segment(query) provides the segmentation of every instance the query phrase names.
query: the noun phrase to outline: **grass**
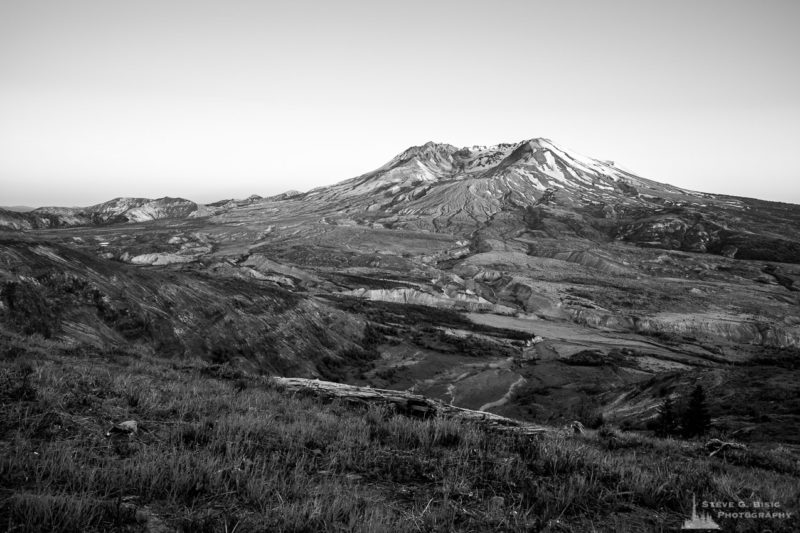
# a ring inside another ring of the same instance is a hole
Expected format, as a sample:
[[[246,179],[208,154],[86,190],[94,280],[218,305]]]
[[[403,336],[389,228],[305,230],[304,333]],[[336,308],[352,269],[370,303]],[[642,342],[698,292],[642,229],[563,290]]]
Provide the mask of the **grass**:
[[[776,500],[795,510],[800,496],[800,464],[787,450],[737,452],[709,457],[701,443],[654,439],[609,428],[581,435],[555,431],[538,437],[489,432],[479,426],[452,419],[411,419],[380,405],[356,406],[339,402],[325,403],[310,395],[285,393],[268,378],[192,360],[172,361],[131,354],[76,358],[56,342],[32,337],[24,351],[6,351],[0,365],[0,527],[10,531],[310,531],[654,531],[675,529],[689,514],[692,493],[700,500]],[[725,530],[766,529],[794,532],[800,523],[795,520],[719,520]],[[134,435],[105,436],[113,424],[136,419],[140,430]]]

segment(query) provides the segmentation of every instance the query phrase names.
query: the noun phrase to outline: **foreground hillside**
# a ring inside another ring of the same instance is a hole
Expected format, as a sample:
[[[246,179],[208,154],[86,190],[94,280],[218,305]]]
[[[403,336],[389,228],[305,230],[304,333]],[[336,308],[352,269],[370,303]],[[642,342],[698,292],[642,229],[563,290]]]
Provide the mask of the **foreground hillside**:
[[[59,342],[4,333],[0,375],[0,523],[9,531],[611,531],[656,531],[676,529],[691,513],[691,501],[780,502],[786,512],[797,510],[800,493],[800,464],[796,455],[785,447],[752,447],[746,450],[726,450],[710,456],[703,442],[660,440],[608,428],[583,434],[554,429],[535,436],[493,432],[477,423],[444,418],[414,419],[377,404],[326,403],[310,394],[290,393],[267,378],[189,359],[168,360],[122,351],[78,356]],[[800,521],[794,516],[787,519],[717,519],[726,531],[798,531]]]

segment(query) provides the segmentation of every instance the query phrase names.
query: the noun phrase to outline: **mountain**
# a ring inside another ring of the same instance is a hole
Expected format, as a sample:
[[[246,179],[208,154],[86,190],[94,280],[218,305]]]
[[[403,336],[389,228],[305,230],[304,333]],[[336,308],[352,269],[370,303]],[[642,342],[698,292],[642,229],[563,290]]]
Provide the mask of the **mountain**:
[[[552,237],[572,236],[600,241],[622,240],[644,246],[795,263],[800,262],[800,243],[795,229],[800,221],[799,206],[687,190],[641,177],[607,162],[576,154],[546,139],[532,139],[513,144],[459,148],[448,144],[429,143],[409,148],[378,169],[355,178],[286,198],[295,202],[299,212],[315,212],[361,224],[379,224],[386,227],[472,234],[493,225],[535,232]]]
[[[25,212],[16,212],[0,209],[0,227],[12,229],[26,229],[106,224],[122,222],[141,222],[172,218],[183,218],[209,215],[212,210],[204,206],[182,198],[165,197],[160,199],[134,198],[118,198],[88,207],[41,207]]]
[[[570,153],[546,139],[531,139],[519,143],[459,148],[446,144],[428,143],[408,149],[377,170],[334,186],[310,192],[309,197],[320,195],[329,199],[347,199],[379,193],[387,200],[375,200],[367,207],[402,214],[436,215],[442,212],[458,212],[485,218],[509,204],[527,205],[535,203],[553,191],[563,191],[562,198],[573,205],[625,200],[631,204],[647,204],[649,198],[688,200],[702,195],[644,179],[617,168],[613,164]]]

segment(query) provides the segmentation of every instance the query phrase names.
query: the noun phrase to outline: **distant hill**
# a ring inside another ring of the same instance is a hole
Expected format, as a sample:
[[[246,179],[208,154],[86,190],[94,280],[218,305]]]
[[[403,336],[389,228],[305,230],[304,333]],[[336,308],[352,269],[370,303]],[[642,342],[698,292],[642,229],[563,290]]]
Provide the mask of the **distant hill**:
[[[0,210],[1,209],[8,211],[21,212],[26,212],[31,211],[36,208],[32,207],[19,205],[14,205],[16,206],[0,206]]]
[[[0,209],[0,226],[9,229],[24,230],[57,227],[132,222],[143,222],[152,220],[206,216],[214,211],[203,205],[181,198],[164,197],[158,199],[136,198],[118,198],[88,207],[58,207],[54,206],[42,207],[23,212],[7,209]]]

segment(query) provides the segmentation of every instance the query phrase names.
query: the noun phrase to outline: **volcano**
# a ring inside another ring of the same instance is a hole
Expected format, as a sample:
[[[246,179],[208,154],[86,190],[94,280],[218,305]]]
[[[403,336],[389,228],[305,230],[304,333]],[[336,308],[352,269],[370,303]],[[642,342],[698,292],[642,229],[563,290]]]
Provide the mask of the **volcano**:
[[[504,234],[527,232],[553,238],[586,238],[598,242],[623,241],[656,248],[711,253],[733,257],[800,263],[800,243],[797,239],[800,208],[793,205],[688,190],[641,177],[610,162],[580,155],[541,137],[514,143],[460,148],[431,142],[409,148],[378,169],[334,185],[280,198],[293,204],[298,213],[318,213],[333,222],[458,234],[471,237],[501,227]]]

